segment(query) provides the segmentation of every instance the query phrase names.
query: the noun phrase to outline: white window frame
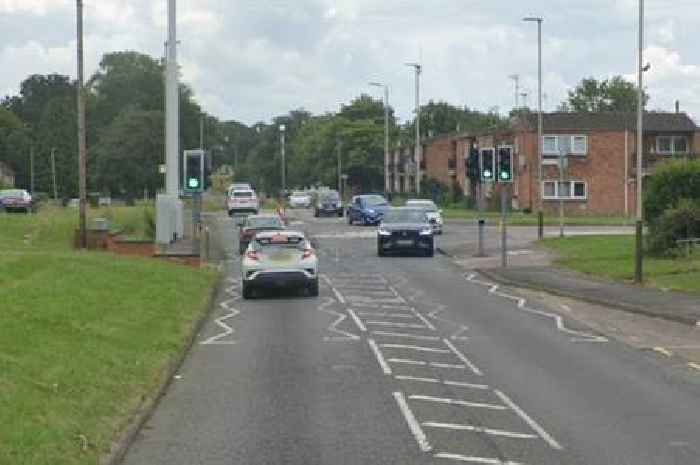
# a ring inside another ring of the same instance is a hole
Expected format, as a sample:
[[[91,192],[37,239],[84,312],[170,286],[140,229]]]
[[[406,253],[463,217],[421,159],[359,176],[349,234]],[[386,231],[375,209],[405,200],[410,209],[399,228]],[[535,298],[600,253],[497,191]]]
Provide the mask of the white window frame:
[[[559,155],[560,141],[561,138],[569,138],[569,151],[566,155],[582,157],[587,156],[589,147],[587,134],[543,134],[542,146],[543,164],[557,164]],[[544,141],[548,138],[554,138],[556,147],[555,151],[549,151],[545,150],[545,145]],[[574,151],[575,146],[574,141],[578,138],[583,138],[585,147],[583,151]]]
[[[571,135],[571,143],[570,145],[571,149],[571,155],[578,156],[586,156],[588,153],[588,136],[584,134],[577,135]],[[575,151],[575,142],[576,138],[582,138],[584,142],[584,147],[583,151]]]
[[[541,195],[544,200],[553,200],[576,201],[588,200],[588,186],[586,181],[578,180],[567,180],[562,183],[568,183],[571,196],[567,197],[559,197],[559,187],[560,181],[555,179],[542,180]],[[554,184],[554,189],[555,195],[553,196],[545,194],[545,183],[550,183]],[[584,196],[575,196],[575,184],[584,184]]]
[[[689,141],[687,136],[683,135],[657,135],[655,142],[655,148],[657,153],[662,155],[685,154],[689,153]],[[677,152],[675,150],[675,143],[677,139],[685,139],[686,150]],[[670,141],[670,151],[662,151],[660,148],[660,140],[667,137]]]
[[[560,135],[550,134],[546,135],[543,135],[542,146],[542,154],[545,155],[559,155],[559,139]],[[549,139],[547,138],[554,138],[555,143],[555,147],[554,151],[548,151],[544,148],[546,147],[545,143],[545,139]]]

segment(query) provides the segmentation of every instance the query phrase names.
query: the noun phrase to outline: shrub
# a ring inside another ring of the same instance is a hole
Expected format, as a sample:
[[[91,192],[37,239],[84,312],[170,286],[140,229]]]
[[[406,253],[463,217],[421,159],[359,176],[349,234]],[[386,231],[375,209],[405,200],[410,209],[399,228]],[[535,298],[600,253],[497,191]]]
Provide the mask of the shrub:
[[[650,253],[657,255],[672,254],[678,247],[676,240],[700,237],[700,200],[680,199],[676,207],[665,210],[653,223],[650,223],[647,245]]]
[[[650,227],[664,215],[665,210],[676,208],[682,199],[700,200],[700,160],[690,162],[675,161],[664,164],[648,179],[644,188],[645,193],[644,200],[644,212],[645,218]]]
[[[154,207],[150,206],[145,206],[143,211],[144,215],[144,220],[145,224],[144,233],[147,239],[151,240],[155,240],[156,232],[156,228],[155,211]]]

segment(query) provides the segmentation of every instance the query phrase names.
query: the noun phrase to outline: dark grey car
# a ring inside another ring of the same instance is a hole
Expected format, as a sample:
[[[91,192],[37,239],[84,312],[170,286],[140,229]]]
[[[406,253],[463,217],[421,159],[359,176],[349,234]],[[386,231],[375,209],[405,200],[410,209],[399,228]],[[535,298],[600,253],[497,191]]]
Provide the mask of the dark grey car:
[[[390,252],[413,252],[422,254],[428,257],[433,257],[435,245],[433,229],[424,210],[419,208],[401,207],[387,210],[377,231],[377,239],[378,255],[383,256]]]

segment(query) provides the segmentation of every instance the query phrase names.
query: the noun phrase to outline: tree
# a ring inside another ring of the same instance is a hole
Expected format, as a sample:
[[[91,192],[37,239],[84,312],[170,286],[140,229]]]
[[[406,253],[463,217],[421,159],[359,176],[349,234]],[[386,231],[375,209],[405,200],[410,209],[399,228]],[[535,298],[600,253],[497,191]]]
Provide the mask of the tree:
[[[37,143],[35,147],[35,169],[36,189],[42,191],[51,191],[53,183],[51,161],[51,151],[55,152],[56,178],[56,183],[59,196],[64,198],[78,196],[78,158],[77,129],[77,104],[74,96],[55,97],[47,103],[37,128]]]
[[[12,111],[4,107],[0,106],[0,128],[11,129],[19,129],[24,127],[24,124],[20,118],[15,115]]]
[[[162,178],[159,172],[159,166],[164,160],[164,113],[160,111],[145,111],[136,109],[122,111],[104,131],[96,148],[96,181],[101,191],[109,191],[112,195],[121,195],[132,198],[141,195],[146,188],[151,194],[162,187]]]
[[[36,127],[39,123],[45,108],[49,101],[56,98],[75,98],[76,87],[75,82],[71,80],[69,76],[57,74],[42,75],[34,74],[25,79],[20,85],[20,96],[6,97],[1,105],[10,110],[23,121],[32,127]]]
[[[592,77],[583,79],[573,91],[569,91],[567,100],[560,105],[560,111],[583,112],[610,112],[614,111],[631,112],[637,108],[637,89],[635,85],[625,80],[620,76],[616,76],[609,79],[599,81]],[[648,100],[648,95],[644,93],[644,105]]]

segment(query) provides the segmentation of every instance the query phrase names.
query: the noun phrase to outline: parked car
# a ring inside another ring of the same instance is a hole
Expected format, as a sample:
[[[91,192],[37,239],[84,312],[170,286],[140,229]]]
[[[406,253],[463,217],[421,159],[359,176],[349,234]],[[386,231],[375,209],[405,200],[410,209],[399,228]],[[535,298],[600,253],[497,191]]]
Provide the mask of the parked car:
[[[251,185],[250,183],[240,182],[235,182],[237,183],[232,183],[229,187],[228,191],[235,190],[254,190]]]
[[[266,289],[293,288],[306,290],[308,294],[315,297],[319,295],[318,260],[315,252],[310,243],[301,231],[265,231],[257,234],[248,247],[243,258],[241,269],[242,294],[244,299],[251,299],[256,291]]]
[[[0,210],[4,210],[8,212],[13,211],[21,211],[27,213],[32,212],[34,207],[32,197],[26,190],[20,189],[9,189],[0,191]]]
[[[375,225],[380,222],[385,211],[389,208],[389,204],[383,196],[372,194],[367,195],[359,195],[355,197],[353,203],[349,206],[347,218],[348,224],[352,225],[356,222],[365,225]]]
[[[430,258],[434,255],[435,242],[432,227],[424,210],[420,208],[404,207],[390,208],[386,213],[377,231],[377,248],[379,257],[384,256],[389,252],[418,252]]]
[[[254,190],[247,188],[231,188],[228,194],[227,207],[229,216],[233,216],[236,214],[257,214],[259,210],[259,200]]]
[[[314,216],[319,217],[323,215],[330,215],[342,217],[344,213],[344,211],[339,193],[333,189],[328,191],[319,192],[316,196],[314,204]]]
[[[426,213],[428,219],[433,229],[434,234],[442,235],[443,231],[443,224],[442,211],[432,200],[418,199],[408,199],[405,205],[408,207],[419,208],[423,209]]]
[[[310,193],[302,191],[294,191],[289,197],[288,201],[290,208],[309,208],[312,203],[312,198]]]
[[[239,232],[239,253],[243,255],[249,244],[259,232],[266,231],[275,231],[284,230],[286,227],[279,215],[271,214],[264,214],[260,215],[251,215],[246,218]]]

